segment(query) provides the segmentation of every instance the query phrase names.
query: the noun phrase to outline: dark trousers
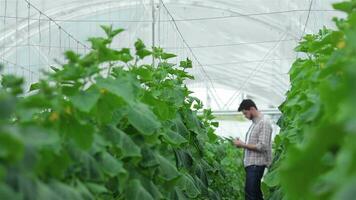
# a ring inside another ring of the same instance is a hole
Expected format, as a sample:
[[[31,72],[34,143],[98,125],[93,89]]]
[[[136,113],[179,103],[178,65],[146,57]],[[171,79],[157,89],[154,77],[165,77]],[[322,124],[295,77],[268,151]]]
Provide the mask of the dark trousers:
[[[253,165],[245,167],[246,173],[245,192],[245,200],[263,200],[263,197],[261,189],[261,179],[264,173],[265,167],[266,166],[260,166]]]

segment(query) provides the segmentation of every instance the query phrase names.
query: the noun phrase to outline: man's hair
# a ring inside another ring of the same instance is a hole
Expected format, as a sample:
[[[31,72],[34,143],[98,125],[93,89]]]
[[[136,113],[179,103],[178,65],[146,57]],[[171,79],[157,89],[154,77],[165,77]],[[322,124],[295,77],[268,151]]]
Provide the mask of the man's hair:
[[[238,112],[241,112],[243,110],[250,110],[251,106],[252,107],[256,108],[257,111],[257,107],[255,103],[250,99],[244,99],[241,103],[238,109]]]

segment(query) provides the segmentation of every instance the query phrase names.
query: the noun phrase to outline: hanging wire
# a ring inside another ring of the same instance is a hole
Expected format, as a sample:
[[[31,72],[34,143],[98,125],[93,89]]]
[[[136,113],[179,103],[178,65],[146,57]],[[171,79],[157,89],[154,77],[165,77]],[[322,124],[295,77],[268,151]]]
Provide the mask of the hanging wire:
[[[38,28],[38,48],[37,46],[38,50],[38,63],[40,66],[41,60],[41,45],[42,41],[41,34],[41,13],[39,13],[39,17]]]
[[[177,22],[200,21],[219,20],[225,19],[238,18],[248,17],[259,16],[271,15],[282,14],[300,12],[309,12],[309,9],[296,9],[292,10],[279,11],[267,12],[257,13],[243,14],[224,16],[211,17],[191,18],[180,19],[174,20]],[[112,20],[107,20],[103,19],[97,20],[88,19],[90,20],[78,19],[56,19],[56,22],[69,22],[76,23],[81,22],[86,23],[90,23],[97,22],[95,23],[111,22]],[[115,22],[136,23],[138,22],[147,23],[152,23],[152,20],[113,20],[114,23]],[[313,10],[310,10],[310,12],[339,12],[339,11],[327,9],[317,9]],[[171,18],[166,20],[161,20],[162,23],[168,23],[172,22]],[[12,18],[16,18],[13,16],[0,16],[1,17]],[[21,17],[18,19],[28,19],[26,18],[21,18]],[[53,21],[50,19],[46,19],[51,21]],[[34,19],[32,20],[36,20],[38,19]]]
[[[306,31],[306,27],[307,28],[310,16],[313,3],[314,0],[310,0],[309,8],[308,11],[306,21],[304,25],[304,27],[303,31],[299,40],[300,41],[302,40]]]
[[[39,41],[41,41],[41,17],[42,13],[40,11],[38,21],[38,27]]]
[[[251,80],[253,80],[254,77],[253,76],[263,67],[266,62],[266,60],[274,50],[275,49],[279,46],[280,43],[276,43],[265,55],[262,62],[257,65],[256,66],[248,76],[243,82],[239,88],[237,90],[231,97],[224,106],[223,109],[228,107],[229,106],[238,98],[241,93],[241,92]],[[280,39],[281,40],[283,40],[286,35],[286,33],[284,33]]]
[[[15,66],[19,65],[18,64],[18,17],[17,19],[18,15],[18,0],[16,0],[16,11],[15,9],[16,14],[15,25],[16,25],[15,36],[15,47],[16,45],[15,50]],[[16,70],[16,74],[17,76],[17,72]]]
[[[5,0],[4,5],[4,16],[5,16],[7,16],[7,0]],[[3,24],[4,22],[4,27],[5,29],[6,19],[6,18],[4,17]]]
[[[66,50],[71,50],[71,41],[72,40],[68,39],[68,49]]]
[[[313,3],[314,0],[310,0],[310,2],[307,16],[304,26],[303,31],[300,38],[299,39],[300,42],[303,38],[305,34],[306,30],[306,29],[308,25],[309,20],[312,7]],[[297,52],[296,57],[297,59],[299,56],[299,52]]]
[[[27,71],[32,74],[37,74],[38,75],[40,74],[36,72],[29,69],[27,68],[29,67],[22,66],[12,62],[3,58],[2,60],[7,64],[11,64],[19,68],[23,69],[23,71]]]
[[[43,14],[47,19],[48,21],[53,22],[57,27],[61,27],[60,26],[57,22],[59,20],[54,20],[50,17],[44,13],[42,11],[32,4],[31,4],[29,0],[23,0],[28,3],[28,5],[34,9],[38,12]],[[88,49],[91,49],[88,46],[81,42],[77,39],[71,34],[69,32],[62,28],[63,33],[65,33],[69,37],[74,40],[78,42],[84,47]],[[27,19],[30,20],[30,17]],[[44,20],[43,18],[42,20]]]
[[[7,16],[7,0],[5,0],[4,11],[4,15]],[[4,51],[2,52],[5,52],[5,48],[6,50],[5,45],[6,43],[4,39],[2,41],[3,45],[1,46],[3,46],[2,50]],[[6,23],[6,18],[4,18],[3,23],[3,28],[5,31]],[[4,59],[4,55],[2,53],[2,59]],[[4,34],[5,36],[5,32],[4,30]],[[8,71],[9,73],[9,70]]]
[[[30,72],[31,70],[30,71],[31,67],[30,69],[31,61],[31,54],[30,39],[30,14],[31,10],[30,3],[27,4],[28,12],[27,28],[28,35],[27,39],[28,49],[28,66],[29,70],[28,71]],[[30,80],[31,83],[32,81],[32,73],[30,73],[29,72],[28,76]]]
[[[78,55],[79,53],[79,43],[77,41],[76,45],[77,43],[76,47],[76,51]]]
[[[161,43],[161,23],[162,25],[161,20],[161,5],[159,2],[158,7],[158,32],[157,30],[158,37],[157,35],[158,39],[158,45],[161,46],[162,46]]]
[[[48,30],[49,34],[48,32],[48,57],[50,57],[51,51],[51,47],[52,43],[51,38],[52,37],[51,34],[52,34],[51,31],[51,21],[47,22],[49,23],[48,28],[49,26]]]
[[[58,27],[59,35],[59,53],[63,52],[62,51],[62,43],[61,30],[61,26]]]
[[[205,70],[203,66],[202,66],[200,62],[197,58],[197,57],[186,41],[181,32],[174,18],[164,3],[163,0],[159,0],[161,1],[163,6],[166,10],[172,21],[178,33],[187,47],[198,64],[211,85],[212,88],[215,93],[216,94],[217,94],[217,90],[216,90],[213,82],[208,74]],[[220,107],[220,105],[218,100],[216,100],[216,104],[217,102],[219,109]],[[215,98],[219,98],[218,96],[212,95],[214,99]]]

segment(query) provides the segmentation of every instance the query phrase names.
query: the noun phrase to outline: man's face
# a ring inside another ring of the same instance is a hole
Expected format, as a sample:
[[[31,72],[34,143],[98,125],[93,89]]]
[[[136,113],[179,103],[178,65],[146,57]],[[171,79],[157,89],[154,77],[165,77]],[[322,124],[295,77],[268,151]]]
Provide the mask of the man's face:
[[[249,110],[242,110],[242,112],[245,117],[246,118],[250,120],[251,120],[253,119],[250,108]]]

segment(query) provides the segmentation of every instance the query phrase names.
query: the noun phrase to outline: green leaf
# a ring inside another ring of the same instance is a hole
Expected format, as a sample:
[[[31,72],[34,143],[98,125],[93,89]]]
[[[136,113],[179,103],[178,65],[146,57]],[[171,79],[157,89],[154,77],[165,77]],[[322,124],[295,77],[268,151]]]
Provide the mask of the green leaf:
[[[36,199],[39,200],[46,200],[50,199],[57,200],[61,200],[62,198],[48,185],[39,181],[38,181],[36,185],[37,187],[37,194]]]
[[[207,133],[209,140],[209,142],[213,143],[217,141],[218,140],[218,136],[215,134],[214,129],[210,128],[209,127]]]
[[[160,164],[159,167],[159,177],[166,181],[172,181],[180,177],[180,173],[178,172],[176,167],[167,159],[160,155],[157,155],[158,160]]]
[[[156,184],[151,180],[146,178],[140,177],[140,179],[141,183],[146,190],[147,191],[149,192],[151,196],[155,199],[164,199],[164,197],[160,191],[159,190]]]
[[[2,77],[1,84],[3,87],[4,88],[13,95],[17,95],[23,93],[22,84],[24,83],[24,79],[23,78],[19,78],[13,75],[3,75]]]
[[[195,183],[193,178],[189,175],[182,175],[180,179],[178,184],[180,189],[185,192],[185,193],[188,197],[192,199],[192,198],[196,198],[200,195],[200,191],[197,187]]]
[[[105,173],[112,177],[116,176],[120,174],[125,174],[127,173],[123,166],[122,162],[118,159],[113,157],[112,155],[106,152],[103,152],[101,155],[100,163],[101,167]]]
[[[141,182],[137,179],[132,179],[128,184],[126,192],[126,198],[132,200],[153,200],[153,198],[147,190],[142,186]]]
[[[23,195],[20,193],[14,191],[14,190],[4,183],[0,183],[0,199],[7,200],[7,199],[10,200],[10,199],[13,200],[19,200],[24,199]]]
[[[138,104],[134,104],[130,105],[128,112],[128,119],[129,121],[141,134],[146,135],[152,135],[161,125],[158,120],[154,113],[151,111],[147,105],[140,103],[136,103]]]
[[[85,112],[89,112],[96,104],[100,96],[100,92],[94,85],[85,91],[80,91],[75,95],[71,97],[70,98],[70,99],[74,106],[75,107],[81,111]]]
[[[22,158],[24,153],[24,145],[22,140],[19,134],[18,133],[6,132],[1,131],[0,134],[0,158],[11,161],[16,161]]]
[[[66,51],[65,54],[66,58],[72,63],[75,63],[79,61],[80,57],[80,55],[79,55],[73,51]]]
[[[176,159],[176,164],[178,168],[182,168],[189,169],[193,166],[194,161],[191,152],[189,150],[181,149],[175,149],[174,151]]]
[[[102,89],[104,89],[118,96],[127,102],[127,103],[136,101],[135,100],[136,95],[137,91],[137,87],[136,89],[133,83],[133,80],[127,78],[119,79],[106,78],[106,79],[100,77],[96,79],[98,87]]]
[[[142,40],[141,39],[137,39],[137,40],[134,45],[135,45],[136,52],[137,51],[147,48],[146,47]]]
[[[100,123],[104,125],[112,123],[117,124],[122,117],[126,115],[125,103],[123,99],[111,93],[108,93],[104,91],[104,94],[102,94],[96,105],[94,107],[93,112],[95,117],[98,121]]]
[[[211,125],[215,127],[219,127],[219,122],[211,122]]]
[[[351,13],[356,6],[354,2],[341,2],[333,4],[333,8],[337,10],[343,11],[347,13]]]
[[[163,60],[168,60],[168,59],[176,57],[176,55],[174,54],[167,53],[163,53],[162,52],[161,57]]]
[[[61,120],[61,125],[64,135],[65,133],[66,138],[72,139],[78,146],[84,149],[88,149],[91,147],[93,140],[94,128],[91,124],[87,123],[80,122],[76,119],[72,117],[66,117],[68,118],[63,118],[63,120]]]
[[[199,134],[202,129],[201,128],[201,123],[198,118],[196,112],[196,111],[192,112],[187,113],[186,118],[187,116],[187,128],[193,131],[198,134]]]
[[[142,67],[136,68],[135,67],[134,72],[138,75],[139,75],[142,80],[147,81],[152,81],[153,79],[153,74],[152,70],[141,66]]]
[[[124,31],[124,29],[115,29],[114,31],[112,25],[108,26],[104,25],[101,25],[101,27],[105,32],[108,38],[112,38],[116,36],[118,34]]]
[[[6,168],[5,170],[4,166],[0,165],[0,182],[3,181],[4,178],[6,173]]]
[[[145,168],[149,168],[158,166],[159,164],[159,162],[156,155],[158,153],[154,151],[147,147],[143,147],[141,152],[143,157],[141,162],[140,163],[141,166]]]
[[[187,140],[178,133],[174,131],[170,130],[167,130],[164,134],[163,132],[163,137],[165,140],[166,141],[170,144],[174,146],[179,146],[183,144],[188,142]]]
[[[274,187],[279,185],[280,184],[278,176],[278,171],[272,171],[272,172],[267,174],[264,179],[264,182],[270,187]]]
[[[31,84],[29,91],[32,91],[40,89],[40,83],[33,83],[35,84]]]
[[[176,187],[175,187],[173,191],[171,192],[170,197],[171,200],[186,200],[189,198],[186,198],[186,197],[183,193],[180,188]]]
[[[130,51],[130,49],[126,48],[121,49],[123,50],[118,51],[114,50],[112,54],[113,54],[113,57],[111,57],[111,60],[115,61],[116,60],[123,61],[121,62],[128,63],[130,61],[132,61],[134,59],[131,54]]]
[[[133,157],[141,157],[141,152],[140,148],[136,145],[129,135],[118,129],[113,127],[108,127],[104,129],[104,133],[106,138],[113,143],[113,145],[121,149],[122,154],[122,158]]]
[[[178,117],[173,121],[175,125],[174,127],[173,127],[175,131],[176,131],[181,135],[186,138],[187,138],[189,134],[189,130],[187,128],[180,117]]]
[[[75,187],[78,192],[80,193],[83,198],[83,199],[88,200],[95,200],[94,196],[93,196],[89,190],[81,181],[77,180],[76,183],[76,187]]]
[[[99,52],[99,53],[103,55],[103,51],[100,51],[101,50],[109,50],[106,47],[106,45],[110,43],[111,41],[107,39],[99,37],[92,37],[87,40],[92,43],[91,44],[91,45],[93,49],[99,50]]]
[[[7,119],[11,116],[14,111],[16,107],[16,101],[15,97],[12,97],[1,92],[0,95],[0,119]]]
[[[60,69],[53,66],[50,66],[51,69],[55,72],[59,72],[60,70]]]
[[[153,54],[154,58],[158,58],[156,59],[161,58],[161,54],[163,53],[163,49],[158,47],[153,47]]]
[[[104,185],[95,183],[93,182],[86,182],[84,183],[86,186],[90,191],[92,193],[95,195],[104,194],[102,193],[107,193],[109,192],[107,188]]]
[[[136,50],[136,55],[139,56],[140,59],[144,59],[146,57],[153,54],[152,53],[152,52],[146,49],[142,49],[137,51]]]
[[[34,169],[39,176],[46,177],[46,176],[59,179],[63,179],[65,175],[65,173],[68,167],[71,163],[70,157],[66,151],[60,150],[57,149],[60,144],[58,144],[51,147],[44,148],[40,150],[37,152],[37,156],[38,160],[37,161]]]
[[[181,61],[180,63],[180,67],[185,68],[192,68],[192,61],[191,60],[187,58],[186,61]]]
[[[66,199],[79,200],[83,200],[83,199],[79,192],[72,187],[63,183],[62,183],[58,181],[52,181],[50,184],[50,186],[52,189],[57,195],[60,199]]]

